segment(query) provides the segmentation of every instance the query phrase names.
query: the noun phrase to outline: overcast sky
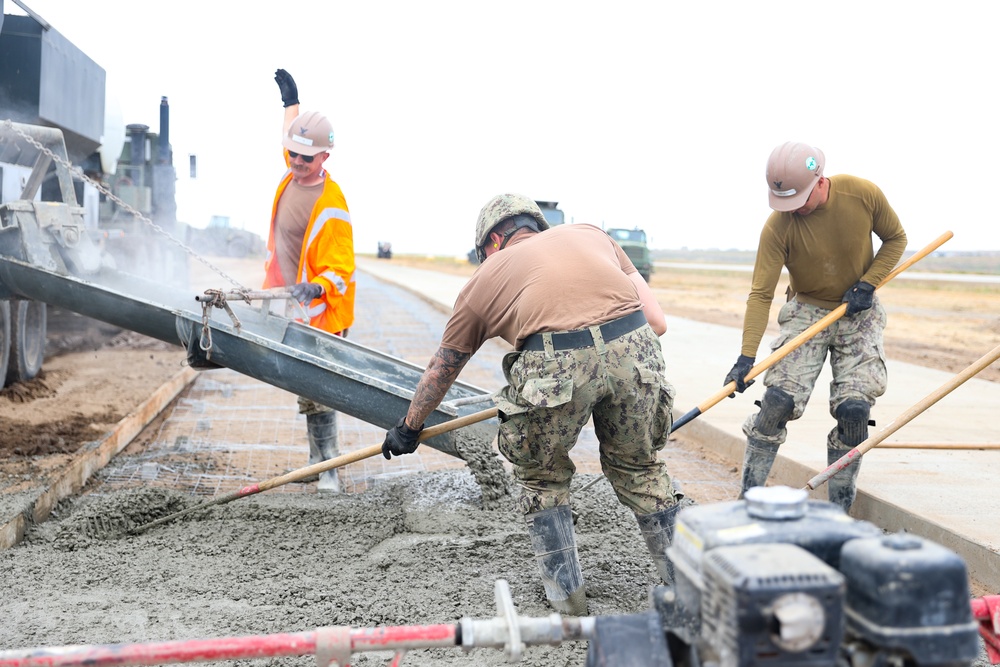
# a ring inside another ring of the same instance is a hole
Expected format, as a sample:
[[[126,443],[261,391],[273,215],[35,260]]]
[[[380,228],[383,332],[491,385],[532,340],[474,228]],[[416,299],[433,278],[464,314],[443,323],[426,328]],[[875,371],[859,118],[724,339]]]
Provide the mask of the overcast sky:
[[[995,82],[1000,53],[1000,2],[840,0],[836,2],[724,0],[685,2],[601,2],[546,0],[381,2],[325,0],[267,4],[229,1],[151,3],[132,0],[25,0],[27,5],[107,71],[111,111],[120,106],[123,123],[144,123],[158,131],[160,96],[169,97],[180,219],[202,227],[213,213],[230,215],[236,223],[265,235],[274,191],[284,169],[279,150],[283,108],[273,74],[280,66],[296,77],[303,110],[320,110],[333,122],[337,145],[326,166],[343,188],[352,214],[357,252],[375,252],[377,240],[390,240],[396,253],[464,254],[472,247],[476,214],[491,196],[506,191],[559,202],[569,221],[647,229],[652,248],[754,248],[768,212],[764,166],[772,147],[789,140],[809,142],[826,152],[826,174],[851,173],[880,185],[908,231],[910,250],[920,249],[949,229],[956,235],[942,250],[1000,250],[1000,226],[993,203],[1000,143]],[[198,154],[198,178],[188,178],[188,154]],[[5,12],[23,13],[9,0]]]

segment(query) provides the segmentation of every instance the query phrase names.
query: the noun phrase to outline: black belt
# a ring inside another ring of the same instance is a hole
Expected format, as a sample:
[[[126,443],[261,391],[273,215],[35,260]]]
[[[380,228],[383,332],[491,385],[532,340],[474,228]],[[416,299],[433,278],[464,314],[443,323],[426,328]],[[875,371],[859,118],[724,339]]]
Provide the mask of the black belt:
[[[637,329],[644,325],[647,321],[642,310],[627,315],[599,326],[603,340],[608,342]],[[554,332],[550,334],[554,350],[565,350],[586,348],[595,345],[589,328],[565,332]],[[535,351],[544,350],[544,333],[536,333],[527,337],[520,350]]]

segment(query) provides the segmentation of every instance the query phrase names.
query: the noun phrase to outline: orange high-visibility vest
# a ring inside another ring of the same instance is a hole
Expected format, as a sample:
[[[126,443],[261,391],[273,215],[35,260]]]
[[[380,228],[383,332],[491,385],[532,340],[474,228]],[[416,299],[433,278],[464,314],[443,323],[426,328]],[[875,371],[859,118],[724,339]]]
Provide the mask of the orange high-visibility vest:
[[[338,184],[326,173],[322,192],[312,210],[303,241],[296,277],[286,283],[283,279],[275,252],[275,221],[278,202],[292,177],[290,169],[284,176],[277,189],[273,204],[265,264],[264,288],[288,286],[300,282],[313,282],[323,285],[324,295],[306,306],[310,325],[337,334],[353,324],[356,283],[352,224],[346,201]]]

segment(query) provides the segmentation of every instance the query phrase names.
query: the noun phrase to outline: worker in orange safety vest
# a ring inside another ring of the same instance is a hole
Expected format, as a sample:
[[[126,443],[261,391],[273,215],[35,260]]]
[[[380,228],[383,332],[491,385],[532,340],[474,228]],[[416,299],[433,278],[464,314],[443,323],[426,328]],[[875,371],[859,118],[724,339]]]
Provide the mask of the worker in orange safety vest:
[[[285,110],[282,142],[286,171],[277,189],[273,203],[265,264],[264,288],[288,286],[294,299],[303,305],[310,325],[344,337],[353,322],[356,284],[352,225],[347,203],[340,188],[323,166],[334,144],[332,125],[326,117],[315,111],[300,112],[297,85],[287,70],[279,69],[275,73]],[[338,456],[337,416],[335,410],[299,396],[299,412],[306,415],[310,449],[310,465]],[[339,492],[339,480],[334,469],[320,474],[318,491]]]

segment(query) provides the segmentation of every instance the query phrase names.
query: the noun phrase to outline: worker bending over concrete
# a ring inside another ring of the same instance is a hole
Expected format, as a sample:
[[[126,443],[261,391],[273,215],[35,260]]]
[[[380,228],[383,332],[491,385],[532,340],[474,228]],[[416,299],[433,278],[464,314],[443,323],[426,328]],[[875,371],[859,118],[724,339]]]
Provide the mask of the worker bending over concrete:
[[[490,200],[478,215],[475,244],[481,265],[459,294],[438,349],[422,375],[406,415],[387,433],[382,449],[385,458],[415,452],[424,420],[435,410],[472,355],[490,338],[500,337],[516,348],[502,360],[507,385],[494,395],[499,417],[498,449],[511,463],[520,490],[519,505],[525,517],[548,602],[559,612],[584,616],[587,611],[584,583],[576,547],[570,501],[570,485],[575,466],[568,455],[591,416],[599,442],[601,467],[622,503],[633,511],[662,581],[672,583],[673,567],[667,556],[682,495],[676,492],[663,463],[656,458],[671,431],[674,390],[664,377],[665,365],[658,336],[666,331],[665,317],[650,289],[620,247],[602,230],[586,223],[550,228],[535,202],[518,194],[501,194]]]

